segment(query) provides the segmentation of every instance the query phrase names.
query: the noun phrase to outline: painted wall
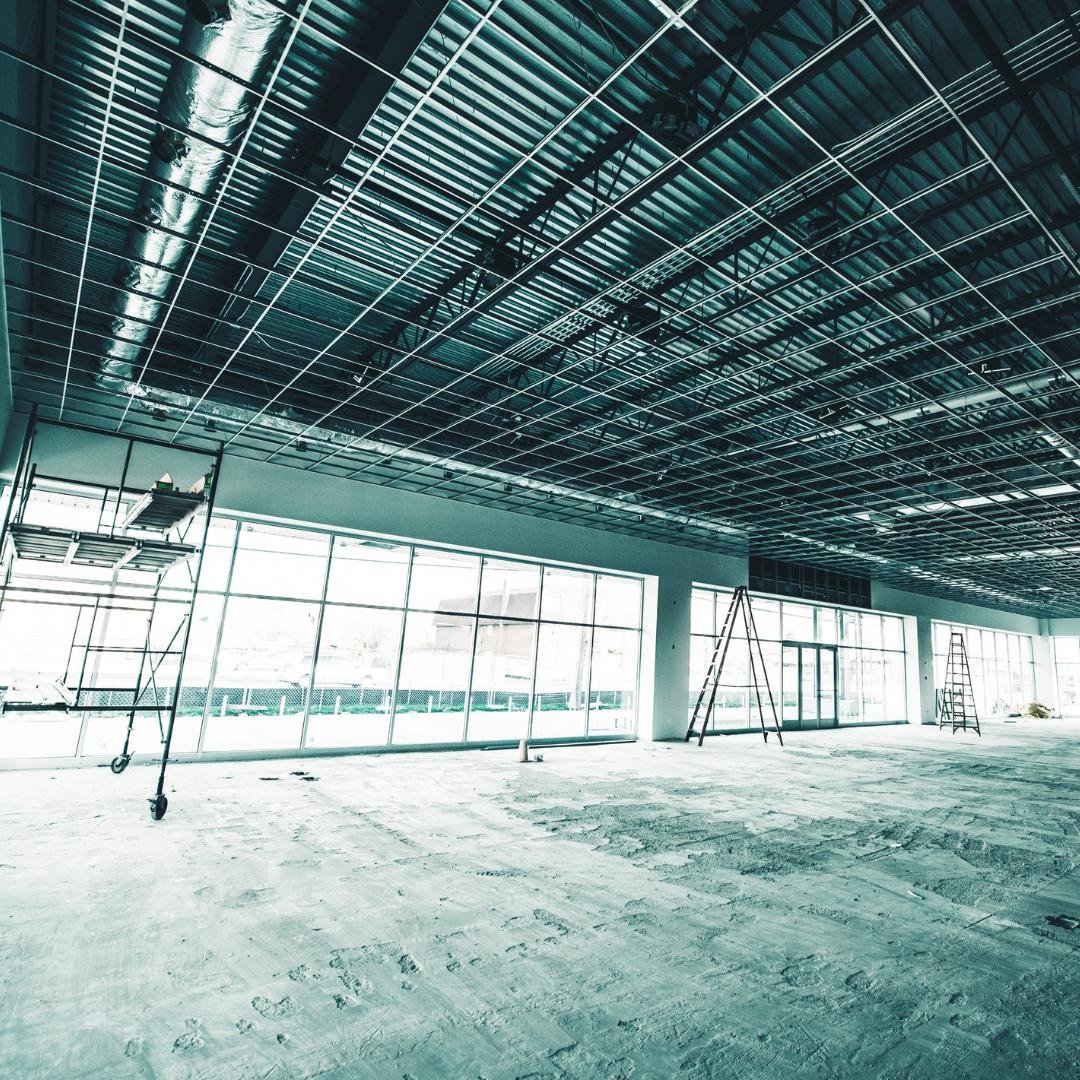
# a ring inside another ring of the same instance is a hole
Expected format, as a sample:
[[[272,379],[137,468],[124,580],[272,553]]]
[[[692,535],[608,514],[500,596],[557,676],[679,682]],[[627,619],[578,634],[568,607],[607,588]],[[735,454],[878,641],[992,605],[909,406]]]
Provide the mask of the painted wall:
[[[1025,634],[1038,635],[1043,632],[1041,619],[980,606],[958,601],[950,601],[922,594],[900,590],[876,581],[872,581],[871,596],[874,607],[879,610]]]

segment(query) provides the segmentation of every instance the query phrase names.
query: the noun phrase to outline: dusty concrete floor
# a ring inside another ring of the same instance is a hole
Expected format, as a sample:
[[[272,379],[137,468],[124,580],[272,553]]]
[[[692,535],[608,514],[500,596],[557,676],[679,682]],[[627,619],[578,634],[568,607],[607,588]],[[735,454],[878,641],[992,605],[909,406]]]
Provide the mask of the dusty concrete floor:
[[[1080,915],[1080,725],[992,726],[983,739],[901,727],[792,735],[783,752],[749,737],[715,738],[702,750],[680,744],[547,750],[544,763],[519,766],[507,752],[175,766],[169,815],[155,824],[144,810],[151,770],[133,767],[119,779],[100,769],[0,775],[0,1075],[7,1077],[391,1078],[526,1077],[987,1077],[1080,1075],[1080,930],[1052,925],[1047,916]]]

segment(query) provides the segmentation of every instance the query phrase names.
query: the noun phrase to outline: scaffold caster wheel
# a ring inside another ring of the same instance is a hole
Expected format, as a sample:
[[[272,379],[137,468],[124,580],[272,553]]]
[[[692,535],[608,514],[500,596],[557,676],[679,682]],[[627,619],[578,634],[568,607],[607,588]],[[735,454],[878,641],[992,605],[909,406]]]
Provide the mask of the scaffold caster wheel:
[[[163,793],[155,798],[150,800],[150,813],[153,820],[161,820],[165,815],[168,804],[167,798]]]
[[[130,759],[130,755],[121,754],[112,759],[110,766],[112,772],[117,775],[121,774],[125,770],[129,763]]]

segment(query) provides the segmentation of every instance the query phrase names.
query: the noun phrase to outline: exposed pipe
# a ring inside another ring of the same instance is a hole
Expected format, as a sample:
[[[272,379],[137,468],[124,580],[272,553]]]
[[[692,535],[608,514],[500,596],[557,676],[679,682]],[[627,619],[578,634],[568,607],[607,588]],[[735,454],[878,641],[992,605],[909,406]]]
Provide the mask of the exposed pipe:
[[[135,214],[140,223],[129,230],[124,261],[117,275],[118,293],[97,380],[99,387],[126,395],[146,393],[133,383],[135,364],[165,302],[179,261],[207,212],[207,195],[213,191],[229,161],[229,152],[245,130],[256,95],[250,88],[259,85],[288,20],[285,12],[263,0],[188,0],[189,15],[184,27],[177,56],[170,71],[158,111],[162,124],[152,142],[149,172],[142,185]],[[177,129],[192,133],[193,139],[175,133]]]

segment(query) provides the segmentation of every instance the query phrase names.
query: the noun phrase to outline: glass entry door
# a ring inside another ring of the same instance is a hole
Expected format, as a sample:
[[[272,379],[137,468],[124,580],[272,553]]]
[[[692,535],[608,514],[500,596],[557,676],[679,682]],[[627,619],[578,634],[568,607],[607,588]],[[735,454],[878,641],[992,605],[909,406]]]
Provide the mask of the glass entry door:
[[[837,726],[837,670],[835,646],[801,643],[785,642],[783,646],[782,685],[782,710],[784,727],[798,729],[812,729]]]

